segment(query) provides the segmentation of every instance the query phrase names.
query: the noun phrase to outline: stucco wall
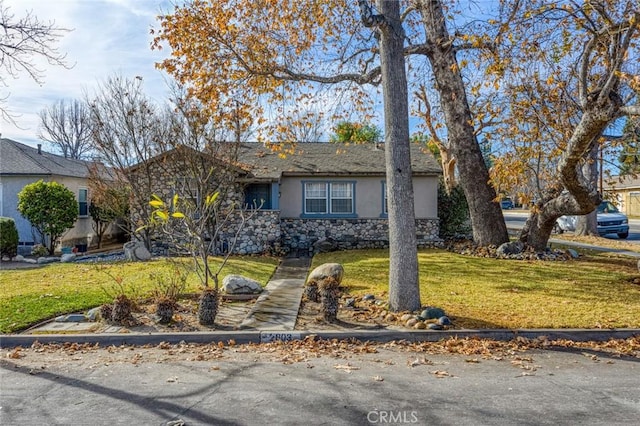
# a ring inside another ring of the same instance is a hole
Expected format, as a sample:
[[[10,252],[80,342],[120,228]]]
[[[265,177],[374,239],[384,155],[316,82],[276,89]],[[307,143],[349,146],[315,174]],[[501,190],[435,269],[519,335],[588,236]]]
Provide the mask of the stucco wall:
[[[317,179],[290,177],[283,177],[280,186],[280,206],[282,218],[299,218],[303,210],[303,182],[317,181],[322,182],[355,182],[355,200],[357,217],[362,219],[371,218],[379,218],[383,212],[383,177],[364,177],[360,177],[333,179],[329,178]],[[437,193],[438,177],[414,177],[414,185],[415,213],[417,219],[437,219]]]
[[[1,193],[0,215],[14,219],[18,230],[20,243],[19,250],[20,254],[30,254],[32,245],[41,242],[33,231],[30,222],[21,216],[17,209],[18,199],[18,193],[28,184],[41,180],[46,182],[54,181],[63,185],[73,192],[77,201],[79,188],[89,189],[85,179],[59,176],[50,177],[42,176],[1,176],[0,180],[2,188]],[[77,244],[86,244],[90,245],[97,242],[90,215],[85,217],[78,217],[73,228],[67,231],[62,237],[62,246],[71,246]],[[118,231],[114,225],[107,233],[106,237]],[[89,200],[91,195],[89,192]]]

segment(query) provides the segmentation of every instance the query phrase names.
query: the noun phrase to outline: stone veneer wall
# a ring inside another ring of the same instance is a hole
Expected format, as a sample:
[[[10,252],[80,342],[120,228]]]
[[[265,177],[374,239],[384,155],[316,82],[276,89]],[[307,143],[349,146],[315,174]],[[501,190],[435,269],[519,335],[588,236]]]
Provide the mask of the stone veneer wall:
[[[389,244],[388,239],[388,227],[386,218],[378,219],[281,219],[282,245],[289,250],[312,250],[315,243],[320,240],[331,240],[336,243],[339,249],[387,248]],[[439,219],[416,219],[418,247],[423,247],[436,245],[442,241],[438,238],[439,227]]]
[[[272,254],[277,255],[282,253],[281,240],[281,232],[279,215],[280,211],[268,210],[262,210],[258,211],[248,211],[244,213],[246,220],[243,228],[239,235],[234,248],[234,253],[242,255],[251,254]],[[241,218],[239,213],[222,228],[221,237],[225,250],[229,247],[241,222]]]

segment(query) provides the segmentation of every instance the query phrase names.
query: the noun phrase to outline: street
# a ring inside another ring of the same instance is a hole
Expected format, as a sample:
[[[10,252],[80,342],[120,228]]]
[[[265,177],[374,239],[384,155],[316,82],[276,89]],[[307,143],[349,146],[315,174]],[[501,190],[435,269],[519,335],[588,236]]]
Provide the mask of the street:
[[[521,229],[529,215],[529,211],[523,210],[503,210],[503,213],[507,227],[513,229]],[[627,239],[620,241],[627,241],[633,243],[640,244],[640,220],[636,219],[629,219],[629,235]],[[616,240],[620,240],[617,235],[613,234],[605,235],[605,238]]]
[[[337,342],[335,352],[322,354],[291,344],[287,347],[251,346],[219,349],[196,349],[188,345],[159,348],[117,348],[48,352],[44,350],[2,351],[0,365],[0,425],[56,424],[73,425],[168,425],[297,425],[301,424],[322,425],[416,424],[421,425],[539,425],[543,424],[624,425],[636,424],[640,415],[640,358],[621,358],[588,349],[520,350],[464,355],[432,354],[405,348],[362,346],[343,348]]]

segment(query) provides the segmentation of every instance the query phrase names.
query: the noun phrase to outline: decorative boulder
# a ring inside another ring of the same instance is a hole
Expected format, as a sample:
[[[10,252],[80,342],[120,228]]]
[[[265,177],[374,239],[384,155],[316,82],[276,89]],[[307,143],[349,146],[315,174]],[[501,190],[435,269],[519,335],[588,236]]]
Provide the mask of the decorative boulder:
[[[421,313],[419,317],[423,320],[437,319],[445,316],[445,312],[441,308],[433,307],[426,307]]]
[[[151,255],[149,251],[142,242],[134,241],[126,242],[123,246],[125,257],[128,261],[147,261],[151,259]]]
[[[513,242],[508,242],[501,245],[497,248],[497,255],[501,256],[505,256],[517,254],[522,253],[524,249],[524,244],[518,240]]]
[[[318,284],[330,278],[334,279],[339,285],[342,281],[344,270],[341,264],[337,263],[326,263],[319,266],[312,271],[307,279],[307,286],[313,283]]]
[[[227,294],[255,294],[260,293],[263,291],[262,287],[259,282],[249,278],[238,275],[228,275],[223,279],[222,286],[223,291]]]
[[[70,253],[66,254],[63,254],[60,259],[60,262],[63,263],[67,263],[72,262],[75,260],[76,256],[74,253]]]

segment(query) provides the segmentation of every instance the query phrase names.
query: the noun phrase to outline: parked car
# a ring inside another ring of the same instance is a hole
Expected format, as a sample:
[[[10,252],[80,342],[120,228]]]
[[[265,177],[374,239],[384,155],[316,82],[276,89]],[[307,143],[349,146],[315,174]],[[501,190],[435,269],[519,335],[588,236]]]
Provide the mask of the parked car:
[[[515,208],[512,200],[508,198],[504,198],[506,199],[502,199],[500,203],[501,203],[501,208],[506,210]]]
[[[602,236],[609,234],[617,234],[619,238],[624,239],[628,237],[629,232],[628,217],[622,213],[609,201],[604,201],[596,208],[597,226],[597,232]],[[576,231],[577,216],[562,216],[557,221],[554,230],[559,233],[567,231]]]

